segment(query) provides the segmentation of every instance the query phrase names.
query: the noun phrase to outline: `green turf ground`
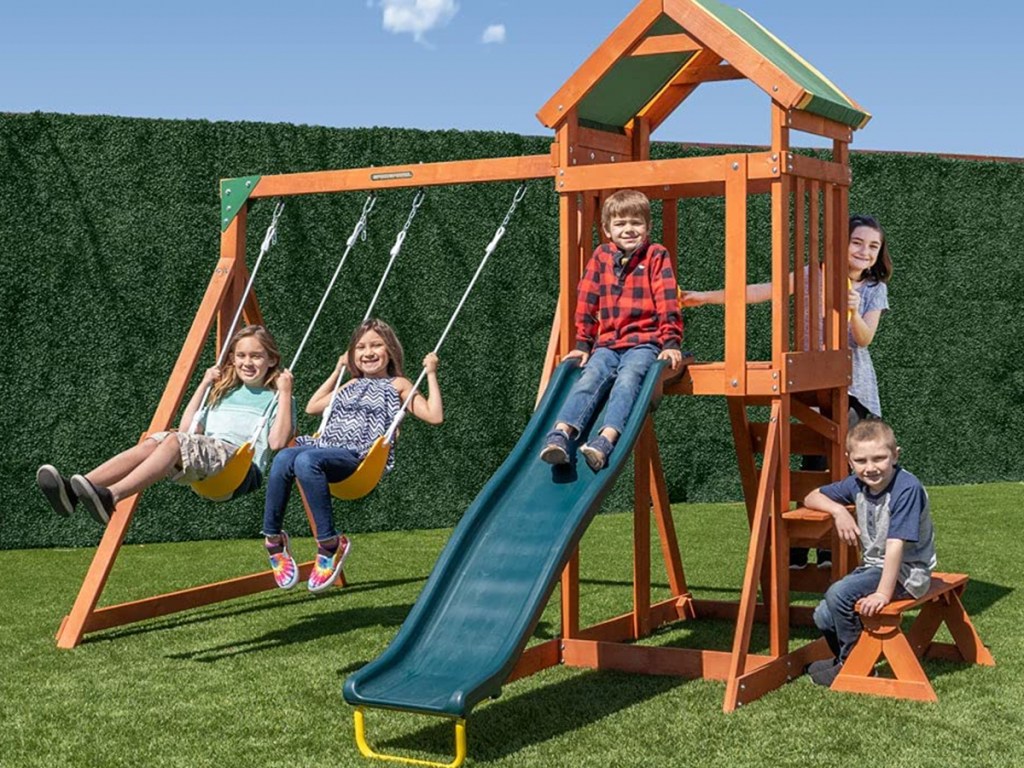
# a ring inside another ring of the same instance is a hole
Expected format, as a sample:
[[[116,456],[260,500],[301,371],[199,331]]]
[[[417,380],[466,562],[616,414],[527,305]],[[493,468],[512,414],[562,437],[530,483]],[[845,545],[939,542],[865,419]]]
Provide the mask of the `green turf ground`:
[[[56,651],[52,635],[72,602],[93,552],[89,549],[4,551],[5,581],[0,591],[2,672],[0,676],[0,766],[369,766],[353,744],[351,710],[339,696],[344,677],[376,656],[398,630],[450,532],[445,530],[358,535],[347,570],[352,585],[315,598],[303,589],[265,594],[98,634],[73,651]],[[879,766],[1024,765],[1024,672],[1021,634],[1024,600],[1018,587],[1024,554],[1020,531],[1024,484],[995,484],[932,489],[940,569],[971,574],[964,602],[999,665],[993,669],[926,661],[940,702],[923,704],[832,693],[813,686],[805,676],[731,715],[722,714],[723,683],[558,668],[509,685],[500,699],[478,706],[469,722],[469,764],[504,766]],[[251,572],[265,566],[258,541],[248,540],[124,547],[103,600],[109,603]],[[740,505],[679,505],[674,508],[689,584],[698,597],[735,599],[746,552],[745,516]],[[630,602],[630,515],[598,516],[582,543],[581,598],[585,623],[625,612]],[[450,730],[429,719],[388,713],[369,714],[371,740],[380,748],[439,759],[450,747]],[[732,627],[705,621],[658,634],[650,642],[728,649]],[[559,622],[551,606],[538,627],[538,637],[551,637]],[[668,594],[663,572],[655,562],[656,598]],[[295,547],[304,560],[312,544],[302,539]],[[766,634],[755,632],[755,644],[763,648]],[[794,643],[811,635],[798,629]]]

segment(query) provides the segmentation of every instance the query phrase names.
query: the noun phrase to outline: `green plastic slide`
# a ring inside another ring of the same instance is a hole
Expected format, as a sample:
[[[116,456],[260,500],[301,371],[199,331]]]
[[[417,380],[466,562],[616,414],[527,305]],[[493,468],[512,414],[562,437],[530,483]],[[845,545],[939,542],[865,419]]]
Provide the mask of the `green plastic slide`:
[[[595,474],[580,457],[569,466],[553,467],[538,459],[545,438],[580,371],[573,360],[558,367],[539,406],[519,442],[464,515],[439,558],[421,594],[393,642],[378,658],[349,677],[344,684],[344,699],[352,705],[395,709],[427,714],[465,717],[478,701],[497,695],[530,638],[563,568],[626,461],[644,421],[664,363],[659,360],[650,370],[608,466]]]

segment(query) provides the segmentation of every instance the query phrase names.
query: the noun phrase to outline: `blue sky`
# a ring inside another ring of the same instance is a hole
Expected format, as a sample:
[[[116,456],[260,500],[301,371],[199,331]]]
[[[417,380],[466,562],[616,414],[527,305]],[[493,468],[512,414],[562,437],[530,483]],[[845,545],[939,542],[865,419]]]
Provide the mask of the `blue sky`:
[[[338,127],[385,126],[430,129],[483,129],[549,136],[534,114],[632,8],[634,0],[303,0],[232,3],[186,0],[158,4],[119,1],[20,3],[5,1],[0,30],[0,112],[43,111],[149,117],[284,122]],[[854,148],[1024,157],[1023,56],[1018,35],[1024,21],[1024,2],[997,0],[975,6],[926,0],[737,0],[733,2],[783,39],[875,116],[855,137]],[[767,143],[767,97],[747,82],[703,85],[654,136],[654,140]]]

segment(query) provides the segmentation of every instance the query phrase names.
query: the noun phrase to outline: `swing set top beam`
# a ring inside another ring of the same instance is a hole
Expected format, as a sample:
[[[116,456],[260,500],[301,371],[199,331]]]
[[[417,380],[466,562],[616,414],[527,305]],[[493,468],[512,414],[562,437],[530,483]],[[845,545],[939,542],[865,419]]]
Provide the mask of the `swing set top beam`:
[[[249,196],[253,198],[282,197],[297,195],[445,185],[465,183],[512,181],[553,177],[556,171],[550,154],[430,163],[270,175],[262,175]]]

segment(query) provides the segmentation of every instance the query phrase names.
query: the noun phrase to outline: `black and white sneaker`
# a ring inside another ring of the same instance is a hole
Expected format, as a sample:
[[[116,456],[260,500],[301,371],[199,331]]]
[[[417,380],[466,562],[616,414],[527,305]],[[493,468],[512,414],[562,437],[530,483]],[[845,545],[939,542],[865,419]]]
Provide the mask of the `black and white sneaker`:
[[[37,485],[55,512],[58,516],[66,517],[72,514],[77,503],[78,497],[68,479],[62,476],[56,468],[51,465],[46,464],[39,467],[36,476]]]
[[[71,483],[73,489],[81,500],[92,517],[99,523],[104,526],[108,524],[115,507],[115,503],[111,492],[106,487],[95,485],[83,476],[77,474],[72,476]]]

